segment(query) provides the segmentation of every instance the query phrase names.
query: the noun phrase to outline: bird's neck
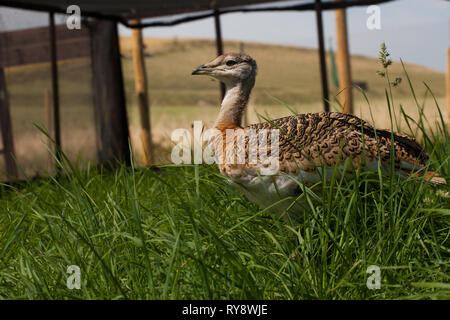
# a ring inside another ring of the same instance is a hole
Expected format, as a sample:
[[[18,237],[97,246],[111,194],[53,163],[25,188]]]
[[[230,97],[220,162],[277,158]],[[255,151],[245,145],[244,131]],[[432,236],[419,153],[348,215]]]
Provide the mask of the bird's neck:
[[[225,96],[221,104],[221,108],[217,119],[214,125],[214,127],[222,131],[228,129],[232,129],[236,128],[241,127],[241,125],[243,114],[248,102],[250,94],[254,84],[254,79],[248,79],[245,81],[234,83],[226,83],[226,91]]]

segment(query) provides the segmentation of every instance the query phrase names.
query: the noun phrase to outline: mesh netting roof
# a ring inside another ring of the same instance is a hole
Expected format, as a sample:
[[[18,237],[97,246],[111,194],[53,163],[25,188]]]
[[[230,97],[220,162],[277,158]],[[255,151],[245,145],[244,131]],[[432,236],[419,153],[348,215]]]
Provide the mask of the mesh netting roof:
[[[130,0],[126,1],[122,0],[79,0],[75,1],[71,0],[0,0],[0,5],[26,9],[36,10],[51,11],[65,13],[68,6],[75,4],[81,8],[81,15],[97,17],[105,17],[117,20],[122,21],[134,18],[147,18],[201,12],[216,9],[224,10],[238,7],[249,6],[261,9],[261,5],[274,5],[281,6],[303,5],[305,9],[311,9],[310,5],[314,5],[315,0],[293,0],[289,1],[283,0],[163,0]],[[343,0],[346,4],[353,5],[377,3],[391,0]],[[334,0],[321,0],[324,7],[336,4]]]

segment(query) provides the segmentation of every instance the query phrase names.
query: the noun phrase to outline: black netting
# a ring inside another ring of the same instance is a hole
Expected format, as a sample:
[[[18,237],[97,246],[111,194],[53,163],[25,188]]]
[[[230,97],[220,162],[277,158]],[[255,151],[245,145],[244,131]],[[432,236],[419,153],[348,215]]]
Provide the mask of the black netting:
[[[49,14],[45,12],[0,7],[0,75],[6,79],[6,94],[11,115],[12,133],[16,158],[18,166],[27,176],[44,175],[54,171],[51,157],[46,146],[49,142],[36,126],[50,132],[51,124],[52,88],[49,43]],[[58,61],[61,138],[63,150],[74,163],[86,164],[87,161],[95,161],[97,152],[94,122],[91,63],[90,56],[84,56]],[[0,180],[5,178],[5,164],[0,153]],[[57,34],[57,40],[59,48],[72,39],[62,38]],[[55,15],[57,27],[65,20],[65,15]],[[30,33],[40,35],[33,38],[23,36]]]

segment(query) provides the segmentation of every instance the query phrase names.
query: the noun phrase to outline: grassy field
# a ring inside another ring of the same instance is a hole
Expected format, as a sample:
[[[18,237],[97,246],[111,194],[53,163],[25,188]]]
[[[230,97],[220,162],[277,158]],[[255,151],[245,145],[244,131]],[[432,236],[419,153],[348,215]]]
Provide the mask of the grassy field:
[[[34,180],[12,186],[0,185],[0,245],[1,251],[0,298],[5,299],[450,299],[450,209],[450,195],[448,187],[432,187],[419,178],[400,179],[393,175],[355,171],[351,180],[324,181],[305,191],[296,201],[306,200],[309,206],[297,215],[303,218],[301,223],[288,223],[283,218],[259,209],[227,184],[214,165],[164,166],[157,169],[121,168],[115,172],[79,171],[66,162],[62,165],[63,176]],[[432,162],[446,178],[450,177],[449,134],[430,137]],[[371,290],[367,288],[367,268],[371,265],[379,266],[381,271],[381,289]],[[81,288],[69,290],[66,284],[68,278],[67,267],[77,265],[81,273]]]
[[[18,188],[3,187],[0,203],[3,212],[0,218],[0,247],[2,251],[0,282],[0,299],[18,299],[230,299],[450,299],[449,220],[450,193],[440,192],[425,184],[392,180],[388,177],[379,180],[360,175],[352,182],[317,186],[327,190],[325,197],[314,200],[303,224],[288,225],[280,218],[259,210],[226,184],[213,167],[164,168],[159,171],[122,169],[114,174],[99,174],[95,172],[76,172],[62,179],[33,181]],[[371,264],[381,268],[381,289],[369,290],[366,285],[367,278],[366,269]],[[78,265],[81,271],[81,290],[69,290],[66,285],[68,275],[66,271],[69,265]]]
[[[448,186],[431,186],[418,176],[401,179],[394,174],[353,170],[351,179],[324,180],[309,188],[305,187],[299,197],[281,201],[300,201],[307,206],[291,221],[285,213],[274,215],[257,207],[226,183],[214,165],[162,165],[149,169],[122,167],[115,171],[98,171],[95,166],[86,166],[85,158],[77,161],[76,154],[68,152],[60,166],[61,175],[47,178],[36,178],[13,184],[0,183],[0,299],[450,299],[450,190]],[[393,88],[383,78],[377,79],[384,88],[385,100],[376,97],[359,105],[358,112],[381,127],[393,127],[417,137],[430,154],[430,166],[450,182],[450,137],[439,105],[443,98],[414,89],[404,73],[401,88]],[[153,108],[152,121],[161,133],[161,147],[172,126],[189,127],[191,120],[213,121],[217,108],[199,105],[188,107],[159,105]],[[66,139],[80,140],[92,126],[80,117],[80,107],[66,105]],[[257,122],[256,112],[274,117],[292,112],[284,106],[257,104],[250,105],[249,122]],[[29,135],[37,135],[27,118],[36,112],[31,108],[13,109]],[[367,267],[377,265],[381,272],[381,289],[369,290]],[[81,289],[68,289],[68,267],[74,265],[80,268]],[[320,102],[291,105],[300,113],[320,108]],[[135,109],[129,111],[131,129],[136,121]],[[171,41],[163,41],[161,45],[173,46]],[[406,114],[400,115],[402,105]],[[156,51],[150,60],[158,56]]]
[[[170,135],[173,130],[179,128],[190,128],[193,120],[202,120],[207,127],[211,126],[218,112],[219,98],[218,83],[204,78],[191,76],[192,69],[215,56],[215,42],[208,40],[146,39],[146,58],[151,106],[151,116],[157,163],[168,163],[168,150],[171,146]],[[259,69],[256,85],[250,101],[247,124],[259,121],[256,113],[275,118],[290,114],[289,110],[275,100],[280,99],[301,113],[322,111],[317,50],[252,43],[244,43],[245,50],[257,60]],[[46,175],[48,154],[43,135],[35,128],[34,123],[45,127],[44,94],[50,87],[50,66],[45,64],[9,68],[6,70],[10,99],[17,158],[25,173],[31,176]],[[62,144],[64,150],[73,163],[83,164],[96,161],[96,150],[90,63],[89,59],[78,59],[59,63],[59,70],[62,117]],[[366,93],[370,101],[376,126],[388,129],[389,121],[386,111],[383,79],[375,75],[378,65],[376,59],[358,56],[352,56],[352,69],[354,81],[367,81],[368,89]],[[425,81],[431,87],[445,115],[444,74],[415,65],[405,64],[413,81],[418,99],[425,105],[424,111],[432,126],[439,117],[432,99],[424,99],[426,88],[421,81]],[[131,140],[138,166],[141,159],[137,112],[135,103],[133,73],[129,38],[122,38],[121,43]],[[406,83],[402,83],[395,91],[396,99],[394,108],[398,116],[400,102],[411,117],[418,118],[417,107]],[[355,92],[355,113],[368,121],[372,122],[368,106],[362,93]],[[402,74],[401,63],[395,63],[390,67],[392,78]],[[225,41],[225,51],[239,51],[239,43]],[[0,157],[0,176],[4,160]],[[330,82],[332,94],[336,91]]]
[[[151,169],[121,168],[114,172],[99,172],[95,169],[80,170],[74,167],[66,156],[60,166],[63,175],[46,179],[36,179],[13,185],[0,184],[0,245],[1,251],[0,298],[5,299],[450,299],[450,194],[448,186],[432,187],[420,178],[401,179],[394,175],[379,172],[353,171],[353,178],[324,180],[309,188],[304,187],[303,193],[291,201],[302,201],[308,205],[302,212],[297,212],[296,222],[258,208],[225,182],[214,165],[159,166]],[[430,130],[425,129],[422,116],[417,124],[423,134],[423,143],[431,156],[430,166],[437,169],[446,178],[450,178],[450,137],[443,121]],[[67,268],[74,265],[80,268],[81,289],[69,289]],[[369,290],[367,268],[372,265],[380,267],[380,289]]]

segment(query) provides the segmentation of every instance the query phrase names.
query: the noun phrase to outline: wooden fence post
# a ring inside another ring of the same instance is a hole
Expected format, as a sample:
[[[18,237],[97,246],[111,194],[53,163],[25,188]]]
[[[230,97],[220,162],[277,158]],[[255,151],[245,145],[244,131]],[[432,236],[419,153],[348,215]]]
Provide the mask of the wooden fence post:
[[[18,172],[15,160],[15,154],[13,136],[10,112],[9,107],[9,101],[6,82],[6,78],[4,73],[4,69],[0,67],[0,126],[3,144],[3,148],[2,152],[4,156],[6,168],[7,178],[18,179]]]
[[[336,54],[339,83],[339,90],[340,92],[339,99],[343,107],[343,113],[353,113],[353,98],[352,91],[351,70],[349,49],[348,42],[347,22],[346,15],[346,9],[335,9],[337,40],[337,50]],[[342,0],[336,0],[336,2],[342,2]]]
[[[140,116],[141,132],[140,136],[143,149],[143,162],[145,166],[150,166],[153,159],[153,152],[151,134],[151,127],[148,94],[146,69],[145,68],[144,46],[142,34],[142,30],[138,28],[132,29],[133,49],[133,62],[134,68],[135,88],[138,107]],[[133,20],[132,23],[138,24],[140,20]]]
[[[91,59],[93,75],[93,80],[95,113],[99,150],[99,164],[112,168],[117,166],[117,160],[130,165],[129,133],[124,90],[117,26],[116,22],[105,20],[95,20],[90,24],[91,38]]]

